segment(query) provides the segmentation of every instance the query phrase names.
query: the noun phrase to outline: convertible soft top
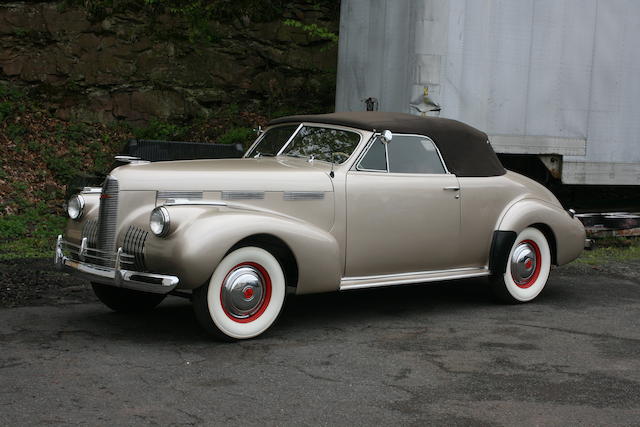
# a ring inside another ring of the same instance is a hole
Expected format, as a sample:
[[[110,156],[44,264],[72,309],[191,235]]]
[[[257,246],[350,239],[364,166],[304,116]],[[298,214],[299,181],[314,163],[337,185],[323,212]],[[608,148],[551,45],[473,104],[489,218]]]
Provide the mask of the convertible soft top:
[[[306,122],[339,125],[372,131],[378,131],[389,130],[395,133],[416,134],[430,137],[439,149],[450,172],[462,177],[498,176],[507,173],[492,148],[485,133],[477,129],[456,120],[433,117],[424,117],[400,113],[372,112],[340,112],[327,114],[286,116],[272,120],[269,125]]]

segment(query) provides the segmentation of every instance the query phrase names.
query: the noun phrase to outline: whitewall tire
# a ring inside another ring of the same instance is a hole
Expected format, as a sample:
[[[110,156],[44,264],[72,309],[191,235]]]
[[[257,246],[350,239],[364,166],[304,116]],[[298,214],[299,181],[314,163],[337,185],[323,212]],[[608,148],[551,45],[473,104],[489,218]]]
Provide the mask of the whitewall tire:
[[[277,259],[265,249],[250,246],[240,248],[230,253],[219,263],[208,284],[194,290],[193,300],[196,316],[203,327],[210,333],[222,339],[233,340],[253,338],[263,333],[274,323],[281,311],[285,300],[286,284],[283,270]]]
[[[544,288],[549,276],[551,264],[551,252],[548,241],[540,230],[532,227],[528,227],[518,234],[509,254],[505,274],[491,277],[491,284],[495,294],[501,299],[510,303],[519,303],[531,301],[537,297]]]

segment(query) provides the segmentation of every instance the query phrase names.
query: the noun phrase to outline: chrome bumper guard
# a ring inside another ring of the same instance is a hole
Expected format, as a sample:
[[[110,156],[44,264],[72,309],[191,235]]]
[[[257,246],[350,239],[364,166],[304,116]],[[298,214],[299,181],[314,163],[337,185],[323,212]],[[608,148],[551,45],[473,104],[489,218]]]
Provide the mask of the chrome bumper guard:
[[[87,238],[83,238],[81,245],[76,245],[64,240],[60,234],[57,239],[55,251],[55,266],[60,270],[72,272],[82,276],[91,281],[118,287],[153,293],[166,294],[175,289],[179,282],[179,277],[134,271],[122,268],[123,264],[134,265],[134,256],[124,253],[121,247],[115,254],[87,247]],[[65,255],[65,248],[71,253],[75,255],[74,259]],[[107,265],[99,265],[95,263],[103,263]]]

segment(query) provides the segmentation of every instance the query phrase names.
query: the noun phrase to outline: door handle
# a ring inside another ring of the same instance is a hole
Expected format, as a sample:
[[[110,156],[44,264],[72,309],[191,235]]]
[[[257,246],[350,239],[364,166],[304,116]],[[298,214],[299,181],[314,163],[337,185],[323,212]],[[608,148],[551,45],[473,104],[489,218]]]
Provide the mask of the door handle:
[[[451,186],[447,187],[444,187],[443,190],[452,191],[459,191],[460,189],[460,187],[458,186]]]

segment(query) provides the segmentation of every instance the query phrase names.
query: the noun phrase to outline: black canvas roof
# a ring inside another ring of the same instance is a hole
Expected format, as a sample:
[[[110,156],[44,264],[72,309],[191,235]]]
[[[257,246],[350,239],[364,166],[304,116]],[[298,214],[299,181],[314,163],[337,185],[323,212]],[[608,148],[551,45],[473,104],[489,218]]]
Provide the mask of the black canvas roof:
[[[269,125],[306,122],[339,125],[372,131],[378,131],[389,130],[395,133],[416,134],[430,137],[439,149],[450,172],[462,177],[495,176],[502,175],[506,172],[489,143],[487,135],[479,130],[456,120],[433,117],[424,117],[400,113],[370,112],[341,112],[328,114],[288,116],[272,120]]]

